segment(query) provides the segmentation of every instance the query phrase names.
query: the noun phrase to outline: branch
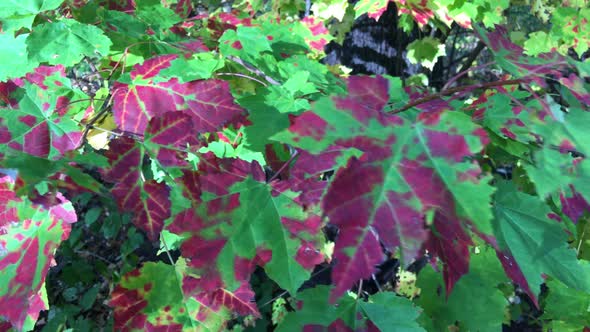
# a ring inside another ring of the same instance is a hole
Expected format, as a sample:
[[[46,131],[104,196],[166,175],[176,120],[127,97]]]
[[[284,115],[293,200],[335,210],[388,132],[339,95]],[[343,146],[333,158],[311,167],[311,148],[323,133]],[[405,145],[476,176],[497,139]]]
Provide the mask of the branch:
[[[495,64],[495,61],[490,61],[492,62],[485,63],[481,65],[479,65],[475,67],[471,67],[465,70],[460,72],[453,77],[444,85],[442,89],[443,91],[448,89],[453,83],[466,74],[471,71],[479,69]]]
[[[241,59],[237,57],[233,56],[226,57],[230,60],[239,64],[245,68],[249,71],[257,75],[262,77],[268,82],[273,85],[281,85],[281,83],[270,77],[260,70],[249,64],[245,62]]]
[[[387,113],[398,114],[418,105],[440,98],[444,96],[453,94],[459,92],[481,88],[488,88],[509,85],[513,85],[522,83],[527,81],[523,79],[514,79],[512,80],[498,81],[472,85],[456,87],[441,91],[441,92],[429,95],[425,97],[417,99],[401,108],[387,112]]]
[[[227,72],[229,73],[215,73],[216,76],[234,76],[246,78],[254,81],[257,82],[266,87],[268,85],[262,81],[250,76],[244,74],[236,73],[231,73]]]
[[[78,147],[79,148],[85,144],[89,131],[93,128],[95,123],[109,111],[112,102],[114,97],[114,93],[109,93],[105,99],[98,113],[87,123]]]

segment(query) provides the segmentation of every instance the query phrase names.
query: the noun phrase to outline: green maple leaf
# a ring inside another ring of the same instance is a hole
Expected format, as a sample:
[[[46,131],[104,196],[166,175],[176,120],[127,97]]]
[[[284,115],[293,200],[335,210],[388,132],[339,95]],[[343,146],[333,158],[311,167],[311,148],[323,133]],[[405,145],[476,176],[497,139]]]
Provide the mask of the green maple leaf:
[[[567,235],[558,223],[548,217],[551,211],[547,205],[536,197],[527,195],[516,191],[507,183],[501,183],[494,205],[495,213],[494,225],[496,238],[501,249],[509,251],[514,257],[531,290],[539,292],[539,286],[543,281],[542,275],[548,275],[556,278],[569,287],[586,292],[590,291],[590,266],[580,264],[576,257],[575,251],[567,246]]]
[[[415,64],[420,63],[424,66],[432,70],[438,58],[442,56],[446,55],[445,46],[444,44],[441,44],[439,40],[434,38],[426,37],[419,40],[417,40],[409,44],[407,48],[408,52],[407,56],[410,62]]]
[[[84,56],[94,56],[98,53],[104,55],[108,54],[112,43],[109,38],[104,35],[102,30],[94,26],[83,24],[71,19],[65,19],[58,22],[45,23],[35,27],[35,29],[27,39],[30,61],[46,62],[52,65],[61,64],[68,66],[73,65],[81,61]]]
[[[139,19],[150,26],[154,28],[154,30],[161,31],[165,30],[171,27],[175,24],[181,21],[181,19],[172,9],[164,7],[160,1],[146,0],[139,0],[135,2],[137,6],[136,14]]]
[[[15,37],[9,33],[1,33],[0,38],[0,63],[3,63],[0,67],[0,81],[4,81],[13,78],[20,77],[34,69],[39,64],[28,60],[28,53],[26,47],[26,42],[27,35],[25,34]]]
[[[402,332],[410,332],[427,331],[419,325],[416,320],[420,314],[419,308],[413,305],[411,301],[405,298],[396,295],[390,292],[381,292],[370,297],[369,302],[361,302],[360,306],[369,319],[382,331]]]
[[[552,47],[556,46],[556,43],[551,39],[551,35],[549,35],[545,32],[541,31],[537,31],[530,34],[528,39],[525,41],[524,45],[527,55],[535,56],[541,53],[549,52]]]
[[[0,2],[0,18],[2,18],[2,30],[5,32],[15,31],[23,27],[29,28],[30,29],[37,14],[44,11],[52,10],[60,6],[63,2],[63,0],[4,0]]]
[[[560,320],[565,321],[569,324],[574,325],[576,331],[583,330],[584,326],[590,326],[590,293],[586,292],[582,292],[568,287],[556,280],[551,280],[547,282],[549,289],[549,294],[546,300],[543,317],[550,320]]]
[[[444,289],[442,276],[431,268],[427,267],[419,273],[417,284],[423,294],[429,294],[429,297],[419,297],[416,302],[424,309],[425,313],[419,320],[429,326],[429,330],[445,330],[447,326],[452,325],[457,321],[467,331],[497,331],[501,329],[505,308],[508,303],[501,292],[495,285],[508,280],[492,248],[484,248],[480,253],[471,255],[470,271],[459,280],[447,298],[446,294],[440,292],[436,289]]]

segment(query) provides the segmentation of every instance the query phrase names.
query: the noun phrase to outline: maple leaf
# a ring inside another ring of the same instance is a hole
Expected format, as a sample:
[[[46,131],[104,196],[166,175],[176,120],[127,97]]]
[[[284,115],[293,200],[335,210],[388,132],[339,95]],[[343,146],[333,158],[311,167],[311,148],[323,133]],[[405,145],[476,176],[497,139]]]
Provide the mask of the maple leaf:
[[[571,194],[563,191],[560,195],[560,201],[561,199],[563,213],[569,217],[576,224],[582,216],[586,213],[590,213],[590,204],[577,192],[575,190],[573,186],[570,186]]]
[[[186,172],[183,178],[184,188],[191,189],[187,196],[192,197],[200,195],[199,202],[195,207],[179,213],[167,229],[186,238],[180,248],[182,256],[188,259],[187,265],[191,273],[185,277],[185,283],[192,285],[185,293],[203,303],[214,312],[225,307],[242,314],[246,313],[257,314],[256,307],[249,303],[253,296],[248,284],[250,275],[256,265],[264,266],[266,273],[282,287],[294,293],[309,276],[309,270],[322,261],[323,257],[314,245],[320,226],[319,216],[306,212],[296,200],[298,194],[286,188],[265,183],[265,173],[257,162],[250,163],[240,160],[218,159],[209,154],[199,163],[199,174]],[[211,314],[207,311],[202,314],[204,321]],[[193,185],[189,183],[191,179],[199,182]]]
[[[182,292],[182,286],[177,279],[175,267],[162,263],[147,262],[139,269],[133,270],[122,277],[120,282],[112,292],[109,304],[114,310],[114,326],[116,330],[125,331],[176,331],[184,329],[193,329],[200,325],[194,318],[193,304],[184,300]]]
[[[494,248],[480,246],[480,252],[471,254],[471,265],[468,272],[459,280],[450,294],[444,291],[444,283],[439,273],[435,271],[431,265],[427,265],[419,272],[416,286],[420,288],[422,293],[432,294],[428,297],[420,297],[415,300],[417,305],[424,309],[423,315],[430,319],[421,319],[422,326],[429,331],[436,331],[445,330],[449,326],[456,324],[470,330],[484,330],[491,331],[501,329],[503,321],[503,314],[508,303],[504,295],[495,285],[508,282],[501,265],[496,257]],[[465,305],[466,299],[470,299],[470,306]]]
[[[481,41],[486,44],[493,53],[498,64],[508,72],[518,77],[535,82],[543,87],[546,86],[544,75],[551,75],[556,78],[561,78],[568,66],[566,58],[558,53],[545,54],[539,57],[535,57],[525,56],[523,47],[512,42],[507,36],[507,31],[505,27],[497,26],[493,31],[488,32],[479,27],[475,27]],[[532,73],[536,75],[529,75]]]
[[[383,258],[380,245],[392,251],[400,246],[403,260],[408,264],[418,255],[429,234],[425,221],[425,214],[435,210],[434,229],[447,227],[445,234],[457,236],[461,241],[457,243],[443,238],[435,245],[437,235],[431,234],[431,245],[446,263],[447,286],[450,290],[454,283],[468,268],[467,247],[471,242],[463,227],[472,223],[481,231],[488,234],[492,232],[490,201],[493,188],[487,184],[489,177],[480,178],[481,171],[477,165],[464,159],[479,152],[488,141],[484,131],[472,123],[467,116],[442,110],[426,112],[414,124],[400,117],[386,115],[382,111],[389,99],[389,83],[385,78],[351,77],[348,83],[349,96],[319,99],[313,106],[313,110],[295,117],[289,129],[272,137],[277,140],[317,154],[334,145],[357,149],[364,154],[360,157],[351,159],[345,167],[338,170],[323,200],[324,212],[331,222],[340,228],[334,254],[337,263],[333,271],[333,279],[336,285],[333,294],[333,299],[344,293],[355,281],[368,278]]]
[[[507,183],[503,183],[499,188],[494,207],[496,216],[494,220],[495,234],[499,249],[507,252],[512,255],[526,281],[527,285],[536,297],[540,291],[540,285],[543,281],[543,275],[548,275],[554,277],[570,287],[586,292],[590,291],[590,280],[586,277],[590,271],[590,266],[581,264],[577,259],[575,251],[569,248],[566,241],[567,235],[557,223],[547,217],[551,212],[548,206],[535,197],[518,192]],[[508,255],[505,259],[511,259]],[[512,265],[511,261],[506,265]],[[522,280],[513,280],[517,282]]]
[[[390,292],[379,293],[369,297],[367,302],[348,296],[342,298],[336,306],[329,302],[330,287],[321,285],[299,292],[294,300],[297,311],[289,312],[278,326],[276,331],[309,331],[313,330],[342,331],[422,331],[426,331],[417,324],[416,319],[420,313],[419,308],[415,307],[410,300],[398,296]],[[382,314],[394,309],[400,315],[392,315]]]
[[[150,121],[145,133],[145,140],[144,144],[150,154],[164,166],[183,166],[188,164],[185,162],[186,154],[183,149],[187,149],[188,146],[193,146],[200,145],[196,137],[191,117],[187,114],[182,112],[167,112],[160,116],[155,117]]]
[[[534,154],[535,165],[525,165],[525,169],[535,184],[539,197],[545,197],[556,191],[561,193],[569,191],[571,185],[586,201],[590,203],[590,163],[587,158],[572,158],[570,151],[586,156],[590,155],[590,150],[587,143],[590,137],[583,128],[585,123],[590,120],[590,113],[577,108],[571,108],[568,113],[561,118],[546,117],[544,122],[535,124],[534,129],[543,140],[544,146]]]
[[[31,28],[35,18],[39,13],[50,10],[53,10],[57,8],[62,4],[63,0],[46,0],[42,1],[30,0],[21,1],[15,0],[9,0],[0,2],[0,17],[2,17],[3,24],[2,29],[5,32],[13,32],[23,27],[29,29]]]
[[[26,40],[27,36],[26,34],[22,34],[16,37],[8,33],[0,33],[0,42],[3,46],[0,50],[0,61],[2,61],[3,65],[0,70],[0,81],[5,81],[8,79],[16,78],[21,76],[32,70],[39,63],[28,60],[28,52],[26,46]]]
[[[192,1],[190,0],[179,0],[176,5],[175,10],[176,13],[180,16],[184,18],[186,18],[189,16],[193,9]]]
[[[129,83],[117,82],[113,87],[114,112],[115,120],[120,129],[124,131],[142,135],[150,119],[170,111],[182,111],[191,117],[195,133],[200,133],[217,131],[225,125],[236,121],[242,116],[243,110],[233,102],[233,98],[229,91],[229,86],[227,82],[215,79],[194,81],[182,83],[175,77],[167,79],[157,76],[161,71],[171,66],[172,61],[178,57],[177,55],[164,55],[149,59],[140,64],[134,66],[129,77]]]
[[[366,13],[369,17],[378,20],[381,16],[387,9],[388,4],[391,0],[376,0],[378,1],[370,0],[363,0],[357,2],[354,7],[355,11],[355,17],[357,18],[362,15]]]
[[[7,318],[17,329],[32,330],[37,319],[40,311],[48,309],[48,305],[45,293],[45,279],[56,250],[60,243],[68,238],[70,230],[70,224],[78,220],[70,202],[59,194],[51,199],[56,204],[50,205],[37,205],[32,203],[27,199],[19,199],[13,191],[14,183],[6,176],[0,179],[0,316]]]
[[[59,21],[44,23],[36,26],[27,39],[27,43],[30,59],[39,63],[60,64],[67,66],[73,65],[81,61],[84,56],[95,56],[96,53],[104,55],[108,54],[112,43],[109,38],[104,35],[102,30],[92,25],[84,24],[72,19],[63,19]],[[69,47],[62,47],[65,45]]]
[[[139,228],[145,231],[151,240],[157,240],[164,225],[164,220],[170,216],[170,207],[169,188],[163,183],[159,183],[154,180],[144,180],[142,172],[145,148],[130,137],[123,137],[110,142],[110,148],[105,155],[109,160],[110,167],[102,171],[106,182],[116,183],[111,192],[117,201],[118,206],[124,211],[129,211],[134,213],[133,223]]]
[[[78,147],[82,136],[81,126],[72,117],[82,108],[68,106],[70,98],[79,97],[81,92],[71,94],[72,90],[69,81],[65,76],[63,65],[55,67],[38,67],[34,73],[27,74],[25,82],[20,82],[24,90],[24,95],[19,101],[17,109],[0,109],[0,142],[2,142],[1,152],[8,153],[12,150],[22,151],[31,155],[44,158],[57,159],[69,151]]]
[[[313,16],[307,16],[301,20],[301,23],[309,29],[310,34],[302,33],[301,34],[306,40],[306,41],[312,50],[323,53],[324,51],[324,47],[334,38],[325,26],[323,21]]]

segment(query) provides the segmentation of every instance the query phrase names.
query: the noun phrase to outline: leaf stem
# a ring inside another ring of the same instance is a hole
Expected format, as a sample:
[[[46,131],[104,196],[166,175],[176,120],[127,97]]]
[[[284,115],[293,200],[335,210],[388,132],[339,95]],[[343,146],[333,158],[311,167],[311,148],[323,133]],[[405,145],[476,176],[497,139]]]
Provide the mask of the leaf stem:
[[[251,80],[257,82],[266,87],[268,85],[262,81],[255,78],[254,77],[239,73],[234,73],[224,72],[222,73],[215,73],[215,75],[220,76],[234,76],[246,78]]]
[[[164,246],[165,251],[169,260],[170,260],[171,265],[175,266],[175,263],[169,251],[169,247],[168,247],[166,242],[163,236],[161,236],[161,241]]]
[[[291,156],[281,167],[267,182],[268,183],[270,183],[278,177],[284,170],[293,160],[297,155],[298,157],[298,152],[296,149],[295,151]]]
[[[476,89],[483,88],[487,88],[519,84],[528,81],[524,79],[512,79],[514,80],[509,80],[489,82],[480,84],[475,84],[471,85],[452,88],[433,94],[415,100],[398,109],[393,110],[386,113],[396,114],[400,113],[419,105],[439,98],[459,92]]]
[[[586,227],[584,227],[581,234],[579,243],[577,248],[576,251],[577,256],[579,257],[580,252],[582,243],[584,242],[584,238]]]
[[[453,77],[445,84],[441,90],[444,91],[448,89],[453,83],[466,74],[471,71],[472,71],[484,68],[489,66],[495,64],[495,61],[491,61],[484,64],[473,67],[467,68],[467,69],[460,72]]]
[[[232,61],[239,64],[245,68],[249,71],[259,76],[261,76],[268,82],[273,85],[281,85],[281,83],[270,77],[260,70],[249,64],[237,57],[233,56],[228,56],[227,58]]]
[[[261,309],[266,306],[280,298],[289,293],[287,290],[285,290],[278,295],[259,306],[259,309]],[[330,264],[326,265],[326,266],[312,274],[311,275],[309,280],[310,280],[314,277],[323,272],[333,266]]]
[[[113,92],[112,94],[111,94],[105,98],[105,101],[101,107],[100,111],[87,123],[78,148],[82,146],[86,140],[88,133],[93,126],[102,116],[108,112],[110,106],[113,100],[114,94]]]

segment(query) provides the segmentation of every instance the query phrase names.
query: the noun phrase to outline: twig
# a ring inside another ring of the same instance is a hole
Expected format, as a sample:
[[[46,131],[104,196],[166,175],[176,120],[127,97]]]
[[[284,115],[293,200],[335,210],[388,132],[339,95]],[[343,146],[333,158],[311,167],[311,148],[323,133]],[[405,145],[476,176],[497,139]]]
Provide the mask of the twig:
[[[93,117],[87,124],[81,139],[79,148],[83,145],[86,140],[88,133],[93,126],[102,116],[108,112],[110,105],[112,102],[115,93],[111,93],[113,94],[108,95],[96,116]]]
[[[57,112],[70,106],[73,104],[80,102],[88,101],[101,100],[105,100],[103,99],[88,98],[85,98],[81,99],[70,102],[67,104],[60,107],[56,108],[54,112]]]
[[[230,73],[224,72],[222,73],[215,73],[215,75],[220,76],[234,76],[246,78],[257,82],[261,84],[266,87],[268,85],[262,81],[250,76],[244,74],[236,73]]]
[[[237,57],[233,56],[228,56],[227,58],[232,61],[239,64],[245,68],[249,71],[257,75],[262,77],[268,82],[273,85],[281,85],[281,83],[270,77],[260,70],[249,64],[245,62],[241,59]]]
[[[584,227],[581,235],[580,238],[581,239],[576,250],[576,253],[578,257],[579,257],[581,246],[584,241],[583,240],[585,233],[585,231],[586,227]]]
[[[362,291],[363,283],[363,279],[360,279],[358,288],[357,293],[357,300],[356,298],[357,302],[360,298],[361,293]]]
[[[527,81],[523,79],[514,79],[512,80],[498,81],[471,85],[452,88],[414,100],[413,102],[407,104],[401,108],[387,112],[387,113],[396,114],[403,112],[416,106],[454,93],[459,92],[481,88],[488,88],[509,85],[513,85],[522,83]]]
[[[124,69],[126,65],[126,59],[130,49],[133,47],[140,45],[146,44],[159,43],[168,45],[175,48],[180,49],[178,50],[190,51],[188,48],[181,46],[174,45],[174,44],[162,41],[152,40],[148,40],[150,41],[142,41],[135,43],[132,44],[128,46],[124,49],[120,59],[118,60],[110,71],[110,73],[107,78],[106,80],[109,81],[112,77],[117,68],[121,63],[123,61],[124,64],[122,68],[122,73],[124,73]]]
[[[285,168],[289,165],[296,156],[298,156],[298,152],[296,149],[295,151],[291,156],[281,167],[268,181],[268,183],[272,182],[274,180],[279,176],[281,172],[283,172]]]
[[[278,295],[271,299],[266,302],[258,307],[260,309],[273,302],[280,298],[289,293],[289,292],[285,290]],[[311,279],[319,274],[323,272],[332,266],[333,265],[329,264],[327,265],[318,271],[317,271],[310,276],[310,280]]]
[[[491,65],[495,64],[495,60],[475,67],[471,67],[467,69],[460,72],[453,77],[445,84],[441,90],[443,91],[448,89],[452,84],[453,83],[466,74],[471,71],[477,70]]]
[[[116,264],[110,261],[105,258],[94,253],[89,251],[75,250],[74,252],[80,255],[87,256],[91,256],[101,260],[106,263],[110,265],[116,265]]]
[[[168,247],[166,242],[163,236],[161,236],[161,241],[164,246],[165,251],[166,251],[167,256],[170,261],[171,265],[175,266],[174,260],[173,260],[171,255],[169,251],[169,247]]]

